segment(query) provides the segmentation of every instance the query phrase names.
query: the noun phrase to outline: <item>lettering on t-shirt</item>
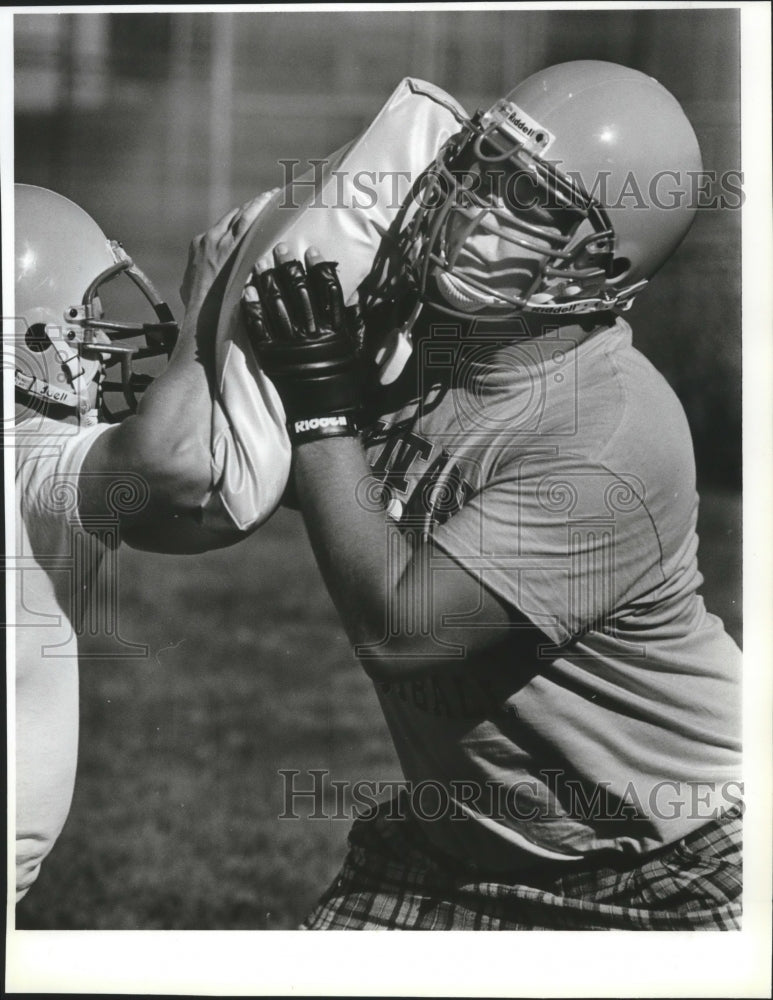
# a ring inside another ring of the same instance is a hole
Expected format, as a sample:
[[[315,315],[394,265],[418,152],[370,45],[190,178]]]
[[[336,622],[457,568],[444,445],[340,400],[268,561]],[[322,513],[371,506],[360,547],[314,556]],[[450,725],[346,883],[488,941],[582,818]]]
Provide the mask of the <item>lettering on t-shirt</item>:
[[[407,431],[398,436],[387,437],[381,450],[371,465],[373,474],[381,483],[386,493],[385,499],[388,512],[393,520],[406,524],[420,524],[430,519],[432,525],[442,524],[459,511],[473,491],[473,487],[464,477],[460,465],[445,448],[438,449],[427,439],[412,431]],[[367,436],[366,445],[382,436],[389,427],[385,422],[377,421]]]
[[[500,700],[490,688],[484,676],[461,671],[445,671],[441,674],[432,672],[404,680],[380,682],[378,686],[382,695],[396,698],[422,712],[451,719],[477,719],[490,717],[493,711],[504,710],[517,714],[514,707],[500,705]]]

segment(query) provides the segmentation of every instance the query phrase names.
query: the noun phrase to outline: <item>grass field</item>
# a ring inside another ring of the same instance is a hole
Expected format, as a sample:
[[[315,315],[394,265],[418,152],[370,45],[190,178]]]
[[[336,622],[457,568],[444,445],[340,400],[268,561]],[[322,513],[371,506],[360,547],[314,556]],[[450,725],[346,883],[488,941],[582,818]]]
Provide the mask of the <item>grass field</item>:
[[[197,557],[162,557],[121,550],[120,632],[124,640],[148,644],[149,656],[135,659],[85,659],[82,665],[82,722],[79,772],[72,810],[66,826],[36,885],[18,908],[17,927],[33,929],[152,929],[289,928],[295,926],[336,872],[343,854],[349,820],[283,819],[283,769],[328,769],[335,780],[398,779],[401,774],[371,685],[352,658],[314,564],[297,514],[281,510],[261,531],[238,547]],[[736,494],[708,492],[703,495],[700,528],[706,602],[740,643],[740,499]],[[84,645],[87,653],[100,649],[97,641]],[[297,811],[306,816],[309,806],[301,802]]]

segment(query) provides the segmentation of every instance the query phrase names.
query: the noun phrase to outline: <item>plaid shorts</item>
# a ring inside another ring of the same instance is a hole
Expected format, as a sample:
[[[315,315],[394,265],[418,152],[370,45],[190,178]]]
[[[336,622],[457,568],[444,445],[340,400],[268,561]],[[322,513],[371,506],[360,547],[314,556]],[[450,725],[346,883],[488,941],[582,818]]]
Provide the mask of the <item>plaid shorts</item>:
[[[643,930],[740,930],[742,878],[742,805],[738,805],[676,843],[637,860],[636,865],[611,862],[558,876],[554,865],[514,879],[488,878],[440,855],[428,843],[415,822],[406,816],[386,818],[392,806],[386,801],[369,816],[356,820],[349,837],[349,850],[340,873],[300,928],[305,930],[388,929],[417,930]]]

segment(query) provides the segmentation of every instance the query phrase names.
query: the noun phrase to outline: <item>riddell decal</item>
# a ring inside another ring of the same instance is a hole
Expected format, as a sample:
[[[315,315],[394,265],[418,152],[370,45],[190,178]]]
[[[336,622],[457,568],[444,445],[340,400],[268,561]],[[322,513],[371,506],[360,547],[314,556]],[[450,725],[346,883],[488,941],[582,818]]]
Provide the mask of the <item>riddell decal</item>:
[[[579,313],[583,313],[595,311],[602,309],[605,305],[609,307],[613,304],[612,302],[606,303],[601,299],[596,298],[570,303],[537,303],[529,302],[525,308],[525,311],[555,315]]]
[[[495,119],[499,119],[500,128],[504,131],[509,133],[529,147],[532,152],[546,152],[555,140],[555,136],[547,129],[512,102],[502,100],[494,106],[484,120],[484,125],[488,124]]]

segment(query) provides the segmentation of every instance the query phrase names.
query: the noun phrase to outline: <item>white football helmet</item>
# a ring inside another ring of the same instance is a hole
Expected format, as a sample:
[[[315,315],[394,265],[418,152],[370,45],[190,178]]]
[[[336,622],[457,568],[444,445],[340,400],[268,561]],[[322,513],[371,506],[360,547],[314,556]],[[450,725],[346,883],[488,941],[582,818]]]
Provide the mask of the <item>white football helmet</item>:
[[[136,409],[138,395],[153,379],[132,370],[133,360],[170,354],[179,330],[170,309],[118,242],[108,239],[93,219],[81,208],[60,194],[40,187],[15,184],[15,308],[21,323],[15,343],[15,381],[17,404],[60,419],[76,415],[80,422],[92,423],[100,419],[115,422]],[[124,274],[138,287],[155,312],[157,323],[134,323],[105,320],[99,294],[102,285]],[[109,412],[104,393],[121,391],[128,408],[120,412]],[[120,382],[107,380],[106,369],[120,365]],[[113,342],[140,337],[140,343],[131,345]]]
[[[373,300],[404,297],[411,289],[416,299],[454,316],[496,321],[527,311],[556,315],[626,308],[684,238],[694,218],[694,184],[703,166],[696,136],[680,104],[659,82],[641,72],[608,62],[580,61],[556,65],[530,76],[485,113],[478,112],[444,147],[416,184],[374,265]]]

